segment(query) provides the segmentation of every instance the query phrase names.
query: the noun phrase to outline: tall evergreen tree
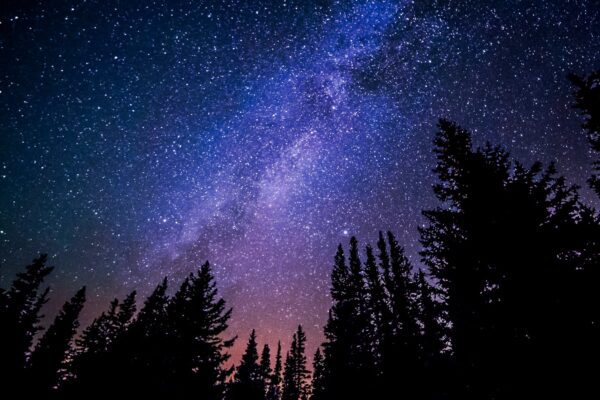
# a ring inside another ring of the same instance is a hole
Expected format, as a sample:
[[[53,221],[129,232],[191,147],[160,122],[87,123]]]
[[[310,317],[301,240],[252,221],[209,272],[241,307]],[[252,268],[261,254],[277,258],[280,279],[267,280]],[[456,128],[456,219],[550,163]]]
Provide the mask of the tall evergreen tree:
[[[118,312],[115,317],[113,329],[117,332],[123,333],[129,325],[131,323],[136,311],[136,291],[134,290],[124,298],[123,302],[119,306]]]
[[[294,334],[290,350],[286,357],[283,385],[282,400],[297,400],[304,399],[307,395],[308,390],[307,381],[309,376],[309,372],[306,367],[306,359],[305,350],[306,336],[300,324],[297,330]]]
[[[232,310],[226,308],[225,301],[217,297],[218,293],[210,265],[207,261],[196,274],[189,274],[171,300],[168,307],[169,335],[166,349],[169,353],[169,359],[163,369],[166,382],[163,388],[164,393],[176,396],[182,396],[188,393],[202,393],[205,399],[210,400],[221,399],[224,395],[226,378],[231,374],[231,368],[225,368],[224,364],[231,356],[226,352],[233,345],[235,338],[227,340],[223,339]]]
[[[396,387],[398,376],[402,376],[404,381],[403,390],[409,397],[415,398],[420,389],[418,383],[419,372],[418,349],[418,327],[415,309],[415,285],[411,278],[411,272],[412,266],[392,232],[387,233],[389,253],[389,271],[386,286],[390,308],[390,314],[389,318],[390,332],[389,337],[385,344],[383,357],[385,361],[383,368],[383,388],[384,392],[391,390]],[[380,246],[380,257],[383,252],[383,246]],[[384,255],[382,264],[388,255]]]
[[[273,372],[270,378],[270,382],[266,396],[267,400],[281,400],[282,382],[282,375],[283,369],[281,349],[281,342],[278,342],[277,350]]]
[[[325,386],[325,366],[323,357],[320,348],[317,348],[314,356],[313,363],[312,387],[311,394],[311,400],[324,400],[326,399],[325,395],[326,391]]]
[[[419,270],[417,276],[419,319],[421,326],[420,357],[426,367],[432,367],[438,360],[444,350],[444,334],[445,328],[441,318],[440,304],[434,300],[434,293],[435,289],[427,281],[423,270]]]
[[[0,302],[0,357],[0,373],[6,385],[5,391],[9,392],[13,389],[21,386],[27,358],[35,335],[41,330],[39,323],[42,317],[40,311],[43,305],[47,302],[49,289],[40,291],[40,287],[44,280],[52,271],[53,267],[46,266],[47,255],[42,254],[29,265],[25,267],[25,271],[18,273],[10,288],[1,294],[2,298]]]
[[[263,392],[266,396],[271,380],[272,373],[271,364],[271,357],[270,348],[268,344],[264,344],[261,354],[260,361],[260,371],[263,383]]]
[[[574,74],[569,75],[570,80],[576,88],[574,95],[575,99],[575,108],[579,109],[584,118],[583,127],[587,130],[589,143],[596,156],[593,166],[594,172],[588,181],[592,189],[600,196],[600,177],[596,174],[600,173],[600,70],[596,70],[586,77],[581,77]]]
[[[231,385],[228,397],[233,400],[260,400],[264,399],[265,388],[264,387],[264,377],[262,369],[259,363],[259,358],[256,339],[256,332],[252,329],[246,348],[245,352],[242,357],[240,364],[237,369],[233,383]]]
[[[580,322],[575,320],[578,279],[585,261],[582,256],[593,235],[584,236],[583,216],[585,212],[578,201],[576,190],[566,186],[563,178],[557,177],[553,165],[545,170],[537,162],[529,168],[510,162],[508,154],[502,149],[489,146],[473,150],[469,133],[449,121],[440,121],[440,130],[435,140],[438,163],[435,170],[440,182],[433,188],[443,207],[423,212],[429,223],[421,232],[423,259],[442,291],[451,328],[449,334],[460,387],[456,395],[481,398],[513,398],[517,395],[540,395],[542,389],[556,393],[567,388],[563,365],[572,351],[556,343],[577,342],[575,338],[567,340]],[[537,370],[550,384],[523,378],[528,370]],[[563,376],[557,376],[557,371],[563,371]]]
[[[376,379],[377,374],[376,363],[377,358],[374,354],[373,347],[377,341],[373,335],[374,329],[372,312],[369,308],[370,297],[367,291],[368,287],[364,269],[360,259],[357,239],[352,237],[350,241],[350,249],[347,265],[342,245],[338,246],[331,278],[332,280],[331,293],[333,304],[325,330],[326,341],[323,345],[326,375],[323,381],[327,398],[361,398],[372,396],[377,384]]]
[[[448,394],[449,373],[445,351],[445,328],[442,316],[441,304],[435,300],[436,289],[427,281],[424,271],[420,269],[415,280],[417,285],[417,298],[418,320],[421,326],[418,351],[419,364],[418,375],[416,379],[416,385],[419,389],[420,398],[426,399],[437,398],[446,398]]]
[[[47,395],[51,389],[59,384],[59,373],[64,366],[65,358],[70,347],[73,338],[79,325],[78,318],[85,302],[85,287],[83,287],[68,301],[64,305],[54,321],[38,342],[29,360],[28,373],[28,378],[31,384],[29,388],[33,393],[31,394]]]
[[[116,337],[120,332],[117,331],[120,302],[115,298],[110,302],[109,309],[103,312],[87,327],[83,331],[80,337],[76,339],[76,346],[70,355],[69,372],[70,378],[64,389],[68,393],[79,395],[87,391],[94,391],[98,393],[108,389],[112,376],[109,357]]]
[[[167,314],[167,308],[169,300],[166,291],[168,286],[166,277],[148,297],[136,318],[131,321],[126,330],[114,343],[110,362],[115,375],[113,379],[115,386],[123,388],[125,394],[140,396],[150,396],[156,393],[156,387],[164,386],[164,375],[162,369],[166,362],[167,356],[165,352],[168,336],[169,322]],[[132,306],[125,306],[122,313],[123,320]],[[122,303],[126,304],[131,302],[126,300]],[[127,388],[132,388],[129,392]]]

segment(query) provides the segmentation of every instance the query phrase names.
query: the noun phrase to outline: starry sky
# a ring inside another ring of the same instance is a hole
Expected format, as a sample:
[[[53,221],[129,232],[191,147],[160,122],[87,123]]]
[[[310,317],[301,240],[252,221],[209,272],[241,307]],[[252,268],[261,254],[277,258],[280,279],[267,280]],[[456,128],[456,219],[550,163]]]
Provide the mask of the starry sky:
[[[504,145],[522,162],[554,160],[571,183],[585,185],[591,159],[577,114],[572,110],[567,72],[583,74],[600,67],[600,1],[594,0],[419,0],[332,0],[113,1],[3,1],[0,7],[0,269],[2,285],[39,252],[48,252],[57,268],[49,282],[53,289],[49,313],[85,283],[90,297],[83,317],[84,325],[112,299],[136,288],[145,295],[166,275],[173,285],[207,259],[213,264],[222,296],[235,308],[229,331],[242,337],[233,353],[238,354],[250,329],[257,327],[260,342],[287,341],[299,322],[308,330],[310,352],[320,342],[329,304],[329,274],[336,245],[355,235],[363,242],[376,240],[377,231],[392,229],[418,266],[418,226],[423,223],[419,210],[434,205],[431,143],[438,117],[448,117],[471,129],[476,143],[491,142]],[[583,189],[584,200],[593,198]]]

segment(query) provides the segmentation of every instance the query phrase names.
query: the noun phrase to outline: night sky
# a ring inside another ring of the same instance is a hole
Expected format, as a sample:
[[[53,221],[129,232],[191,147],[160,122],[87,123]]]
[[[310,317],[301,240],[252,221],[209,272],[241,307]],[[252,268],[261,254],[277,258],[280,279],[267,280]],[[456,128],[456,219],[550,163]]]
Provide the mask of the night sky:
[[[363,242],[376,240],[378,230],[393,230],[418,266],[420,209],[434,205],[431,144],[438,118],[447,116],[473,131],[476,143],[490,142],[504,145],[523,162],[557,160],[558,169],[573,183],[585,186],[591,160],[578,115],[571,108],[570,87],[564,76],[570,72],[585,74],[600,66],[600,2],[591,0],[487,1],[432,0],[414,1],[333,1],[285,0],[255,1],[3,1],[0,7],[0,251],[2,286],[40,251],[49,253],[57,268],[49,282],[53,289],[48,315],[80,286],[87,285],[89,298],[83,319],[84,325],[114,298],[136,288],[145,295],[166,275],[173,285],[207,259],[213,264],[222,295],[234,309],[229,332],[241,335],[236,352],[243,346],[250,329],[256,327],[260,342],[282,339],[285,347],[297,323],[306,326],[310,353],[320,341],[329,306],[329,275],[336,246],[354,234]]]

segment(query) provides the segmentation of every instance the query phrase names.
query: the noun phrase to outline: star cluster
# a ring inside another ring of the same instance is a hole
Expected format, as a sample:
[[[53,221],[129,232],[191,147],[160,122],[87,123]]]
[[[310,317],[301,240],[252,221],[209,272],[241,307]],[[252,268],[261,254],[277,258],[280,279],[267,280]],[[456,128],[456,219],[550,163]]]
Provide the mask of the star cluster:
[[[418,227],[422,222],[420,209],[434,205],[431,142],[439,116],[453,119],[472,130],[476,141],[502,144],[523,162],[558,160],[558,168],[573,183],[584,185],[591,161],[576,113],[572,110],[567,72],[585,73],[600,66],[600,2],[592,0],[480,1],[457,0],[253,1],[83,1],[17,2],[1,7],[0,20],[0,256],[3,283],[39,251],[48,252],[58,267],[51,282],[56,305],[85,283],[92,294],[84,317],[88,320],[114,296],[138,288],[145,294],[165,275],[173,283],[208,259],[213,263],[222,294],[235,309],[230,331],[244,336],[255,326],[266,341],[286,340],[299,322],[306,327],[312,347],[319,343],[327,313],[329,273],[336,245],[354,235],[364,241],[373,241],[378,231],[392,229],[418,265]]]

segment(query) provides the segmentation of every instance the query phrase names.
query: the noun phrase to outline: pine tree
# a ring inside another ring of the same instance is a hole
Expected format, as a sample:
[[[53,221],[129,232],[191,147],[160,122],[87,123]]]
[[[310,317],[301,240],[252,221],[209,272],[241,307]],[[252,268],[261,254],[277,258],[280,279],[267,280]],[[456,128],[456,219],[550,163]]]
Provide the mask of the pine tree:
[[[581,77],[574,74],[569,75],[569,79],[576,88],[574,95],[575,99],[575,108],[579,109],[585,120],[582,127],[587,130],[589,143],[596,156],[593,166],[594,172],[588,181],[591,188],[600,196],[600,177],[596,174],[600,173],[600,70],[592,72],[588,77]]]
[[[224,364],[231,356],[226,352],[233,345],[235,338],[228,340],[223,339],[232,310],[226,308],[225,300],[217,298],[218,293],[210,265],[207,261],[196,274],[189,274],[171,300],[168,307],[169,335],[165,350],[170,354],[163,368],[165,383],[161,389],[166,394],[180,396],[193,392],[202,393],[205,399],[212,400],[220,399],[224,396],[226,379],[232,373],[231,368],[224,368]]]
[[[261,353],[260,364],[260,369],[263,385],[263,392],[266,396],[271,380],[272,372],[271,365],[271,361],[270,348],[268,344],[265,344]]]
[[[84,329],[80,337],[76,339],[76,346],[72,351],[70,356],[71,360],[69,364],[69,374],[70,378],[64,389],[68,393],[78,395],[87,391],[99,391],[106,388],[109,381],[107,367],[107,356],[114,338],[113,337],[116,316],[118,312],[119,303],[118,299],[113,299],[107,311],[101,313],[99,317],[95,318],[89,326]]]
[[[262,400],[264,397],[264,376],[261,366],[258,362],[259,358],[256,339],[256,332],[252,329],[245,352],[235,374],[235,378],[230,389],[229,398],[233,400]]]
[[[79,395],[84,392],[93,391],[98,394],[105,393],[113,386],[106,383],[111,382],[115,385],[120,385],[120,381],[123,377],[123,370],[126,364],[125,358],[121,351],[115,347],[123,340],[134,315],[136,308],[135,302],[136,292],[134,291],[125,297],[122,302],[115,298],[111,302],[108,310],[102,313],[85,329],[76,341],[77,345],[73,352],[69,366],[69,373],[70,379],[64,389],[66,393]]]
[[[113,329],[117,332],[124,332],[131,322],[135,314],[136,310],[136,292],[134,289],[130,294],[126,296],[122,303],[119,305],[119,309],[117,314],[116,314],[114,323],[115,325]]]
[[[398,375],[404,378],[403,392],[409,397],[416,397],[419,390],[418,385],[418,335],[419,331],[416,317],[414,300],[415,292],[415,286],[411,278],[411,264],[392,232],[387,232],[389,252],[389,273],[386,286],[386,290],[389,297],[388,302],[390,306],[389,325],[390,332],[386,341],[384,350],[383,387],[384,392],[391,390],[395,387]]]
[[[0,357],[0,374],[6,383],[5,391],[10,393],[12,389],[21,386],[27,358],[35,335],[41,330],[39,323],[42,317],[40,311],[43,305],[47,302],[49,289],[47,288],[40,292],[40,286],[44,280],[52,271],[54,267],[46,267],[47,255],[42,254],[26,267],[24,272],[18,273],[9,290],[3,292],[0,311]]]
[[[300,324],[297,330],[294,334],[290,350],[286,357],[283,386],[282,400],[299,400],[307,396],[308,387],[307,380],[309,376],[309,372],[306,368],[306,359],[305,350],[306,336]]]
[[[278,341],[277,351],[275,361],[273,372],[270,378],[270,382],[266,398],[269,400],[280,400],[281,398],[282,373],[283,369],[282,361],[281,346],[281,342]]]
[[[445,334],[445,327],[442,319],[441,306],[435,299],[435,288],[427,281],[424,271],[420,269],[415,280],[417,285],[418,319],[421,327],[418,352],[419,364],[418,375],[416,379],[416,384],[420,389],[421,398],[446,398],[447,390],[449,374],[446,363],[444,338]]]
[[[484,354],[482,342],[484,334],[481,325],[483,321],[483,311],[488,300],[481,298],[486,285],[485,270],[470,260],[471,248],[463,227],[465,223],[461,212],[468,195],[470,170],[475,166],[471,156],[471,138],[468,132],[449,122],[442,120],[439,125],[440,130],[434,142],[438,163],[434,170],[441,181],[434,186],[434,192],[441,202],[448,205],[446,209],[439,208],[422,212],[431,225],[420,230],[423,247],[422,255],[425,263],[442,288],[448,315],[452,323],[451,337],[454,355],[462,382],[461,387],[468,392],[461,395],[482,395],[472,389],[481,382],[478,375],[479,369],[478,359]]]
[[[440,306],[434,299],[434,288],[428,283],[423,270],[419,270],[416,281],[418,289],[419,320],[421,324],[420,357],[427,369],[433,367],[438,361],[444,350],[444,343],[443,341],[445,328],[441,319],[441,313]]]
[[[38,342],[33,352],[29,361],[28,372],[28,378],[32,384],[30,388],[36,394],[43,395],[47,395],[50,390],[59,384],[59,373],[64,366],[65,358],[70,347],[72,339],[79,325],[78,318],[85,302],[85,287],[83,287],[68,301],[64,305],[54,321]]]
[[[566,186],[564,178],[557,176],[553,165],[544,170],[539,162],[528,168],[509,160],[509,155],[502,149],[489,145],[473,150],[469,133],[452,123],[441,120],[440,129],[435,141],[438,163],[435,170],[440,182],[433,188],[443,207],[423,212],[430,224],[421,231],[424,261],[440,288],[451,329],[448,336],[452,347],[452,361],[458,374],[456,396],[487,398],[513,398],[517,396],[541,396],[543,390],[554,395],[568,388],[566,382],[574,380],[563,366],[573,362],[573,350],[558,343],[580,343],[572,334],[585,331],[578,327],[587,319],[578,315],[576,298],[582,287],[580,277],[587,262],[584,256],[597,235],[583,234],[585,209],[579,203],[576,189]],[[530,370],[536,370],[548,384],[525,377]]]
[[[169,299],[166,293],[168,286],[167,278],[164,278],[163,280],[148,297],[145,302],[136,319],[132,321],[131,330],[135,335],[137,340],[144,338],[152,338],[156,336],[164,334],[168,323],[167,318],[167,307]]]
[[[166,291],[168,286],[166,277],[148,297],[136,318],[131,320],[126,329],[114,343],[110,358],[110,363],[114,373],[112,380],[115,386],[123,388],[121,393],[144,397],[156,393],[155,388],[163,386],[164,378],[162,369],[167,358],[165,354],[168,332],[167,306],[169,301]],[[124,299],[120,312],[122,321],[127,319],[127,314],[131,314],[134,306],[132,300]]]
[[[325,394],[325,366],[323,357],[320,348],[317,348],[314,356],[313,363],[312,389],[311,394],[311,400],[322,400],[326,399]]]
[[[362,267],[356,238],[352,237],[350,241],[350,248],[347,266],[343,249],[340,244],[336,253],[332,278],[331,294],[333,303],[325,330],[326,341],[323,345],[326,375],[324,379],[324,385],[327,398],[361,398],[373,396],[376,384],[376,363],[373,355],[372,318],[368,303],[367,285],[365,281],[365,272]]]

